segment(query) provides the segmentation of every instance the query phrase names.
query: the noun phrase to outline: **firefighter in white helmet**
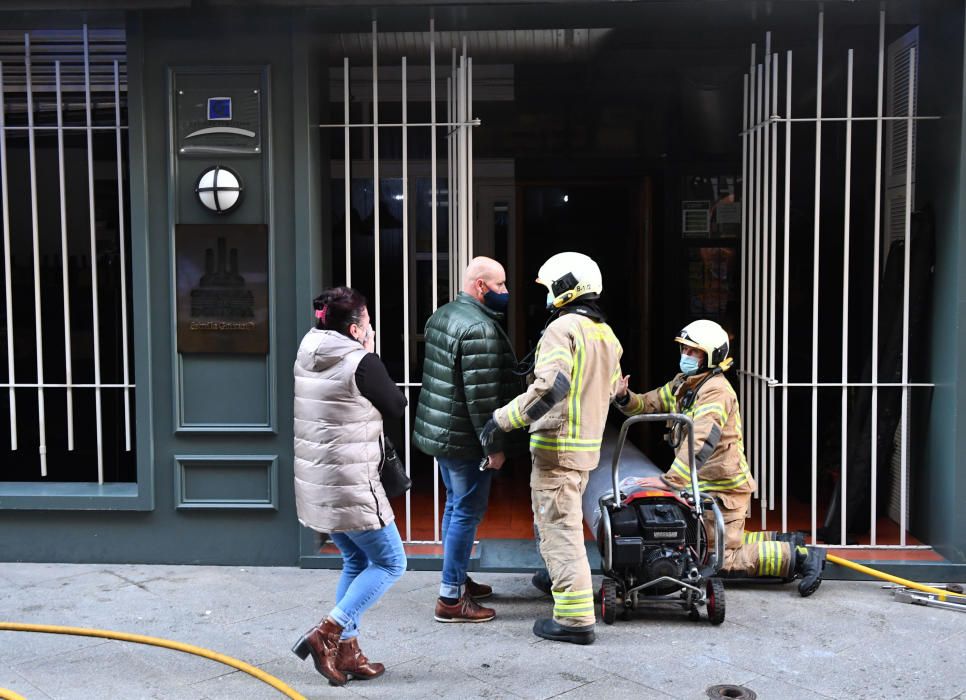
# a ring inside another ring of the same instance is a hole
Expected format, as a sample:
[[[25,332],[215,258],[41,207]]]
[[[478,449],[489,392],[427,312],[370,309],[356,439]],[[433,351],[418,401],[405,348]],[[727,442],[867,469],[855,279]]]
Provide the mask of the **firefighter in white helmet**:
[[[693,419],[695,457],[700,489],[718,498],[725,524],[725,554],[722,573],[734,576],[775,576],[789,579],[800,578],[799,591],[802,596],[811,595],[820,586],[825,557],[825,549],[802,546],[804,541],[800,533],[744,533],[744,525],[752,494],[756,487],[745,456],[740,412],[736,393],[724,373],[731,365],[728,335],[716,322],[698,319],[684,327],[674,341],[680,345],[680,372],[667,384],[643,395],[628,391],[629,376],[621,377],[615,402],[626,415],[666,412],[684,413]],[[665,475],[641,480],[641,486],[669,486],[675,489],[690,489],[687,436],[678,436],[671,443],[676,446],[675,458]]]
[[[508,431],[529,426],[532,461],[531,491],[535,525],[539,532],[540,552],[549,569],[554,606],[553,617],[536,620],[533,630],[537,637],[586,645],[595,641],[595,617],[591,574],[583,537],[582,497],[590,471],[597,466],[606,417],[621,377],[620,362],[622,347],[596,303],[602,291],[602,277],[598,266],[590,257],[573,251],[554,255],[541,266],[536,281],[547,288],[547,307],[551,315],[538,344],[532,373],[534,378],[527,391],[495,411],[483,432],[484,445],[496,430]]]

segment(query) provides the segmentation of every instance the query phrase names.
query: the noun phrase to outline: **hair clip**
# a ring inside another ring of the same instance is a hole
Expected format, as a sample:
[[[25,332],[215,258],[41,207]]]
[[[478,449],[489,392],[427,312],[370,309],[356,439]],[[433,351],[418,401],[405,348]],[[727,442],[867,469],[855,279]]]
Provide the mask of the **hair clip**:
[[[315,313],[316,318],[320,320],[324,324],[326,320],[327,310],[327,304],[320,310],[316,310]]]

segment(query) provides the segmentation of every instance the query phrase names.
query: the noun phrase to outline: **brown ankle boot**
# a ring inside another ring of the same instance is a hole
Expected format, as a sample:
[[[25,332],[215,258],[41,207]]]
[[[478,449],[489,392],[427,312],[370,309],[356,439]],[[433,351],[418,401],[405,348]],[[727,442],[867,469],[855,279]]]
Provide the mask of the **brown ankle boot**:
[[[337,666],[340,636],[343,628],[327,617],[319,625],[303,635],[293,648],[293,652],[304,660],[308,655],[312,656],[316,670],[328,680],[330,684],[340,686],[346,683],[347,677]]]
[[[336,665],[338,669],[345,674],[347,678],[366,680],[377,678],[385,672],[384,664],[370,662],[360,649],[357,637],[340,640]]]

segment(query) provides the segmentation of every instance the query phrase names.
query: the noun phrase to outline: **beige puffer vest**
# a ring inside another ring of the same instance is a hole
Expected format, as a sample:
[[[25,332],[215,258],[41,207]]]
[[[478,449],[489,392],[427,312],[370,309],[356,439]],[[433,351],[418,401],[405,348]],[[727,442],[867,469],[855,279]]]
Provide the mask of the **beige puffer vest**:
[[[382,416],[369,400],[361,395],[355,381],[356,368],[367,352],[359,343],[337,332],[312,329],[306,334],[300,345],[294,367],[294,467],[297,514],[300,522],[311,529],[325,533],[379,529],[394,521],[394,515],[379,478],[378,469],[381,459],[380,437],[383,431]]]

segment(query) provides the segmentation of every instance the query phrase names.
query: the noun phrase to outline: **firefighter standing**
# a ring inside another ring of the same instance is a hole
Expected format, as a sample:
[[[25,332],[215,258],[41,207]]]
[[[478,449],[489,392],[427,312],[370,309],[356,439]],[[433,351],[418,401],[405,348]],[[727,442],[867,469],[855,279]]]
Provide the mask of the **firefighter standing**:
[[[591,574],[585,548],[581,499],[591,470],[597,466],[607,413],[621,376],[620,368],[621,346],[596,303],[603,288],[599,266],[588,256],[570,251],[552,256],[539,270],[537,281],[548,288],[547,307],[552,314],[535,351],[534,380],[528,390],[494,412],[481,437],[485,445],[496,430],[508,431],[529,426],[532,461],[531,490],[534,519],[540,534],[540,551],[549,569],[554,600],[553,618],[537,619],[533,629],[537,637],[586,645],[593,642],[595,618]]]
[[[774,576],[785,578],[800,577],[799,591],[802,596],[810,596],[820,586],[825,557],[825,549],[800,546],[804,538],[798,533],[744,533],[744,522],[756,484],[750,473],[744,451],[741,419],[736,392],[723,373],[730,367],[728,334],[715,322],[701,319],[686,326],[674,340],[680,345],[680,373],[664,386],[644,394],[636,394],[627,390],[628,377],[621,377],[615,402],[626,415],[663,412],[684,413],[693,419],[695,459],[701,492],[712,492],[719,501],[725,525],[725,554],[722,573],[734,576]],[[687,439],[680,439],[672,465],[660,480],[677,489],[690,488]]]

